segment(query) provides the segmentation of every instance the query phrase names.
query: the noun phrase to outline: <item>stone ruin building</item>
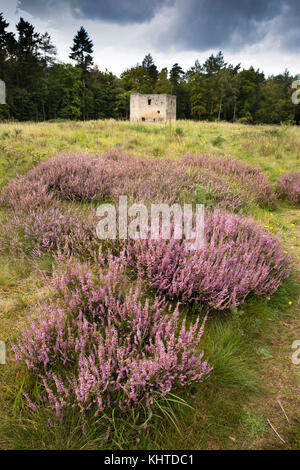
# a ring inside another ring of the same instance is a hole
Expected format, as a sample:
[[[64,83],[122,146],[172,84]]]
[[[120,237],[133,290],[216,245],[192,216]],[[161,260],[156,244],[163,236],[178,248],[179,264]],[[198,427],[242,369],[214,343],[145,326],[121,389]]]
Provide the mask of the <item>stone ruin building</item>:
[[[4,81],[0,80],[0,104],[6,104],[6,90],[5,83]]]
[[[161,121],[176,120],[176,96],[167,94],[146,94],[134,93],[130,95],[130,122],[141,122],[145,121],[148,122]]]

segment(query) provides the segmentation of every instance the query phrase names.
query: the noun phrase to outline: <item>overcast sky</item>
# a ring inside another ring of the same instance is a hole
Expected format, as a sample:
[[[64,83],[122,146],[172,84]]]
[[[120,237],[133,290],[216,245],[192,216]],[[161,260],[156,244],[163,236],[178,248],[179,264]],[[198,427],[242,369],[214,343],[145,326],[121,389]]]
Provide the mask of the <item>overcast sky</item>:
[[[0,0],[0,10],[10,24],[9,30],[14,31],[20,16],[33,23],[38,32],[49,32],[58,50],[58,59],[70,62],[68,57],[73,36],[82,24],[85,27],[94,43],[94,61],[102,70],[107,69],[119,75],[124,69],[142,61],[143,57],[150,52],[159,68],[166,66],[170,68],[176,61],[186,70],[198,59],[202,63],[210,54],[223,50],[226,61],[235,64],[240,62],[245,69],[251,65],[264,71],[266,75],[282,73],[286,67],[293,75],[300,74],[300,0],[17,0]]]

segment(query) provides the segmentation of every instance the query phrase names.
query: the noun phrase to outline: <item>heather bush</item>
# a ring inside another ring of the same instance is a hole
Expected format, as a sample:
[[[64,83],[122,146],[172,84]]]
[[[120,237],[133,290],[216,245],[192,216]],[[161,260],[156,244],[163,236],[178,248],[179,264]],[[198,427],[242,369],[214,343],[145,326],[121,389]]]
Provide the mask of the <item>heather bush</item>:
[[[77,408],[83,415],[90,410],[96,417],[102,411],[108,412],[111,407],[123,410],[132,407],[146,406],[150,410],[154,405],[153,394],[164,396],[181,388],[207,379],[211,369],[199,349],[199,345],[205,324],[200,325],[199,320],[189,326],[180,319],[178,307],[173,310],[161,299],[150,300],[144,296],[139,287],[133,289],[126,280],[124,272],[125,266],[124,253],[119,258],[110,257],[107,270],[100,263],[94,271],[86,265],[74,265],[70,262],[64,272],[55,272],[50,284],[53,290],[53,300],[42,307],[42,315],[36,320],[32,320],[19,339],[13,346],[16,360],[24,361],[27,367],[37,377],[40,400],[46,403],[48,409],[61,416],[68,407]],[[28,396],[30,406],[35,407]]]
[[[121,195],[126,195],[135,201],[173,203],[185,198],[193,200],[195,192],[200,190],[211,193],[213,205],[233,211],[239,210],[253,200],[262,203],[272,205],[274,201],[272,190],[266,177],[257,169],[245,163],[228,158],[224,159],[219,157],[199,155],[188,155],[178,160],[134,157],[111,150],[102,155],[93,158],[85,155],[70,155],[62,154],[42,163],[24,175],[20,176],[8,184],[3,190],[0,197],[2,204],[18,209],[23,209],[27,210],[56,204],[59,199],[78,201],[99,201],[106,197],[116,199]]]
[[[30,180],[30,172],[25,175],[20,175],[3,188],[0,197],[0,203],[5,206],[20,211],[33,210],[40,207],[48,207],[51,205],[55,204],[55,198],[54,194],[49,192],[47,185],[46,186],[42,180]]]
[[[119,153],[115,151],[110,151],[102,155],[110,169],[112,175],[113,181],[111,192],[112,197],[116,198],[120,195],[126,194],[136,201],[140,201],[156,203],[167,203],[172,204],[179,201],[183,198],[193,198],[193,195],[197,188],[201,187],[214,195],[214,204],[227,209],[235,211],[240,209],[246,201],[246,195],[239,193],[234,189],[229,181],[225,181],[221,176],[202,168],[201,171],[191,171],[191,167],[187,165],[182,161],[171,159],[139,158]]]
[[[96,217],[94,211],[91,211],[89,215],[85,215],[79,211],[61,207],[51,207],[45,208],[38,208],[34,210],[30,210],[25,214],[21,211],[15,211],[7,216],[0,230],[1,251],[9,250],[11,252],[24,252],[35,257],[39,257],[46,253],[53,254],[59,252],[67,256],[71,254],[85,258],[94,257],[100,246],[100,242],[96,234]]]
[[[277,185],[277,189],[279,196],[290,201],[294,203],[300,203],[300,172],[296,172],[288,174],[283,174],[279,180]]]
[[[245,301],[246,297],[252,293],[263,296],[267,298],[278,289],[281,281],[289,276],[292,268],[290,259],[281,248],[278,240],[272,237],[251,220],[244,219],[239,216],[215,210],[213,213],[205,212],[205,246],[199,251],[190,251],[185,248],[184,240],[140,240],[128,246],[128,256],[129,264],[135,271],[139,278],[146,280],[152,288],[171,299],[177,299],[183,302],[193,302],[200,303],[204,308],[222,310],[236,307]]]
[[[254,200],[261,205],[266,205],[272,207],[274,207],[276,203],[276,199],[270,182],[268,178],[259,167],[255,167],[246,162],[228,157],[221,157],[214,155],[208,155],[199,154],[195,155],[187,155],[181,158],[186,165],[191,165],[196,168],[204,169],[207,171],[218,175],[222,175],[225,180],[234,181],[240,186],[240,192],[245,195],[251,196]]]
[[[72,155],[61,154],[56,157],[54,157],[32,169],[25,175],[20,176],[8,184],[1,193],[0,202],[5,205],[18,209],[33,209],[40,206],[45,206],[52,202],[56,196],[64,200],[81,201],[102,200],[109,192],[109,188],[111,183],[108,172],[101,157],[97,158],[92,158],[85,155]]]

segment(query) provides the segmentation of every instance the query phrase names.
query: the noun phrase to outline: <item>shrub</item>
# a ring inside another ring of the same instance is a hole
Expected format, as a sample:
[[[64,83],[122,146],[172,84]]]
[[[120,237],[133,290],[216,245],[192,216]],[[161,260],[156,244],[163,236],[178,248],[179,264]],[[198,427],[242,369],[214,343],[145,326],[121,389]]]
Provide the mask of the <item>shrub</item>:
[[[250,195],[253,199],[261,205],[267,205],[271,207],[274,207],[276,203],[276,198],[269,180],[259,167],[254,167],[246,162],[228,157],[221,157],[213,155],[207,155],[199,154],[197,155],[187,155],[182,157],[182,161],[186,164],[196,168],[204,169],[210,173],[223,176],[224,182],[225,183],[227,179],[227,186],[230,187],[230,182],[235,182],[240,187],[239,191],[244,198]]]
[[[21,211],[17,211],[9,215],[3,225],[0,233],[1,251],[7,250],[14,251],[23,251],[28,254],[39,257],[46,253],[53,254],[59,252],[65,255],[75,254],[81,257],[87,257],[94,256],[99,249],[100,243],[96,233],[96,218],[93,211],[86,217],[77,210],[73,211],[57,207],[47,207],[29,211],[26,215]]]
[[[183,194],[192,194],[200,188],[212,194],[215,205],[233,211],[237,211],[248,202],[249,193],[265,200],[268,194],[268,187],[264,176],[259,176],[261,183],[257,184],[256,170],[233,160],[222,161],[219,157],[193,156],[187,156],[179,160],[168,159],[142,158],[134,157],[114,151],[110,151],[96,158],[80,155],[61,155],[41,164],[29,171],[26,175],[20,176],[8,184],[3,190],[0,197],[0,202],[5,205],[17,209],[28,210],[57,204],[58,199],[85,201],[100,200],[108,196],[116,199],[120,195],[127,195],[131,200],[158,203],[163,202],[171,204],[178,201]],[[244,183],[240,187],[235,181]],[[261,188],[264,184],[264,194]]]
[[[175,134],[178,136],[182,136],[184,135],[184,131],[183,130],[181,127],[177,127],[175,130]]]
[[[300,203],[300,172],[296,172],[288,174],[283,174],[279,180],[277,185],[277,189],[279,196],[290,201],[294,203]]]
[[[199,303],[205,308],[222,310],[236,307],[245,301],[246,297],[252,293],[268,297],[277,290],[282,280],[288,277],[291,271],[291,260],[280,247],[278,240],[272,238],[262,229],[252,221],[230,214],[215,209],[214,213],[205,213],[205,234],[206,244],[203,249],[196,251],[188,251],[185,247],[182,240],[140,240],[128,246],[128,256],[129,264],[137,273],[138,277],[147,281],[152,288],[171,299],[176,299],[187,303],[194,302]]]
[[[202,187],[205,190],[212,192],[216,195],[217,204],[221,207],[235,211],[241,208],[245,200],[245,196],[242,196],[231,188],[231,184],[222,177],[204,168],[191,170],[190,166],[183,160],[145,158],[134,157],[114,151],[110,151],[105,153],[103,157],[107,163],[113,176],[112,195],[115,199],[120,195],[127,195],[136,201],[150,201],[153,203],[167,203],[172,204],[179,201],[182,195],[193,194],[196,188]],[[222,194],[222,200],[217,196]]]
[[[165,396],[170,392],[203,380],[208,377],[211,369],[199,349],[199,344],[204,328],[197,319],[195,324],[187,326],[184,320],[180,320],[178,307],[172,312],[162,300],[156,299],[152,301],[145,299],[139,288],[131,289],[124,275],[124,259],[122,254],[120,258],[110,257],[108,271],[98,264],[97,273],[85,265],[74,266],[70,263],[65,271],[55,273],[51,282],[54,293],[52,301],[43,307],[43,312],[39,319],[30,321],[30,326],[24,330],[21,337],[13,346],[16,360],[24,361],[28,369],[35,372],[39,385],[39,393],[42,400],[47,403],[48,409],[60,416],[67,407],[77,408],[83,415],[89,410],[96,415],[100,412],[112,408],[125,409],[129,407],[142,405],[150,408],[154,407],[153,394]]]
[[[215,146],[221,146],[225,140],[221,135],[216,136],[213,140],[212,138],[212,144]]]
[[[0,195],[0,203],[5,206],[19,210],[26,210],[35,209],[39,207],[44,207],[49,206],[55,202],[54,194],[49,192],[47,185],[46,186],[42,180],[29,179],[33,171],[32,169],[27,175],[22,175],[16,178],[4,187]]]
[[[70,155],[62,154],[45,162],[41,163],[36,167],[32,169],[25,175],[20,176],[7,185],[2,192],[0,200],[3,204],[16,208],[29,209],[46,205],[52,202],[55,196],[66,200],[81,201],[102,200],[109,192],[110,184],[109,173],[105,167],[103,159],[99,158],[94,158],[84,155]]]

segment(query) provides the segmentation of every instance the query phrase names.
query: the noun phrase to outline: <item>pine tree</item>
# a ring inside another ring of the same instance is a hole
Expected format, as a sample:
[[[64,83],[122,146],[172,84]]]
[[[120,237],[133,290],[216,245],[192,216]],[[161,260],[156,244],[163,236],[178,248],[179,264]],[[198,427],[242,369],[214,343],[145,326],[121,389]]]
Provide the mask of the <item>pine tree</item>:
[[[88,34],[86,30],[81,26],[80,30],[76,34],[73,39],[73,45],[71,48],[71,53],[69,57],[74,60],[77,61],[77,65],[81,68],[82,74],[82,117],[84,121],[86,119],[87,95],[86,86],[89,68],[93,65],[93,59],[92,55],[93,51],[93,43],[90,39]]]
[[[13,33],[8,33],[6,30],[9,25],[5,20],[2,13],[0,13],[0,79],[4,79],[5,81],[5,63],[11,51],[14,40],[15,42]]]
[[[19,34],[18,37],[18,55],[23,58],[27,55],[27,58],[36,59],[39,57],[39,52],[38,50],[40,42],[40,37],[39,33],[35,32],[35,29],[33,25],[22,18],[20,20],[16,27]]]
[[[195,71],[194,73],[190,73],[189,76],[190,98],[191,110],[191,115],[197,119],[199,119],[205,115],[206,111],[204,102],[203,97],[205,93],[205,84],[203,74],[199,71]]]
[[[85,74],[90,67],[91,67],[93,63],[93,59],[92,55],[93,51],[93,43],[90,39],[88,34],[86,30],[81,26],[80,30],[76,34],[73,39],[73,45],[71,48],[72,53],[68,56],[77,62],[78,66],[80,66]]]
[[[156,82],[158,77],[158,71],[153,59],[150,53],[144,57],[142,64],[142,67],[147,71],[152,83],[152,85],[155,85]]]
[[[173,88],[173,92],[176,92],[176,89],[180,81],[184,75],[184,71],[178,63],[175,63],[172,67],[170,71],[170,81],[172,84]]]
[[[205,61],[204,65],[204,69],[208,75],[211,75],[219,73],[222,69],[226,67],[227,64],[225,63],[224,58],[222,51],[219,51],[217,55],[215,57],[213,54]]]
[[[16,26],[18,33],[18,39],[16,45],[15,53],[18,64],[18,86],[22,88],[33,89],[39,70],[39,66],[40,54],[39,49],[40,41],[40,37],[39,33],[35,32],[35,29],[33,25],[22,18],[21,17],[19,22]]]
[[[52,44],[51,40],[51,36],[47,32],[43,34],[42,34],[40,38],[40,47],[39,45],[42,55],[42,59],[46,67],[49,66],[53,65],[55,62],[56,57],[57,53],[56,47]]]
[[[190,113],[189,108],[190,103],[188,97],[188,92],[185,80],[185,73],[179,64],[175,63],[172,67],[170,71],[171,94],[176,95],[177,99],[176,101],[177,113],[177,119],[184,119],[188,118]]]

